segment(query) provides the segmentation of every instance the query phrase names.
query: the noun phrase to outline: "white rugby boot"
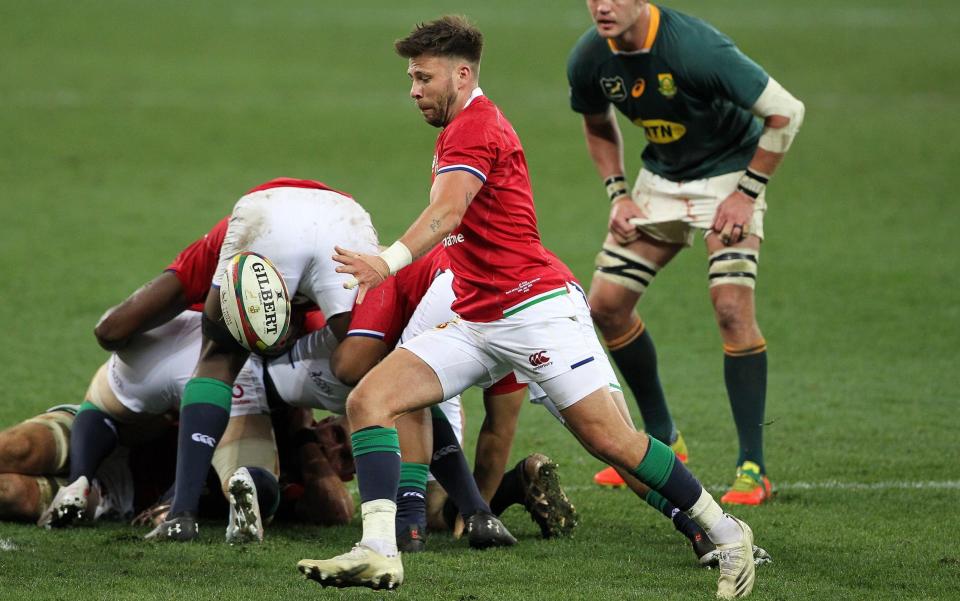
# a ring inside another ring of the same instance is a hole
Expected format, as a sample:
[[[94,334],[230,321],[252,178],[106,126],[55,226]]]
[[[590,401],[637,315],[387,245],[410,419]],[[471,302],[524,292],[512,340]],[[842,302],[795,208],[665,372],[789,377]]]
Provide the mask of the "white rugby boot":
[[[732,516],[727,516],[737,522],[742,531],[740,540],[734,543],[730,543],[717,546],[720,575],[718,581],[717,598],[727,600],[745,597],[751,593],[755,582],[756,573],[752,530],[746,523]]]
[[[241,544],[251,542],[262,542],[264,532],[255,484],[247,469],[242,466],[233,474],[228,482],[229,519],[226,531],[226,541],[230,544]]]
[[[400,554],[390,557],[385,556],[359,543],[349,552],[327,560],[316,560],[304,559],[297,564],[300,572],[308,579],[315,580],[324,587],[331,586],[340,588],[362,586],[377,590],[384,589],[391,590],[400,586],[403,581],[403,567]]]
[[[89,480],[84,476],[80,476],[77,480],[60,488],[57,492],[49,507],[45,510],[38,520],[36,525],[46,528],[62,528],[76,525],[86,517],[87,505],[91,487]]]

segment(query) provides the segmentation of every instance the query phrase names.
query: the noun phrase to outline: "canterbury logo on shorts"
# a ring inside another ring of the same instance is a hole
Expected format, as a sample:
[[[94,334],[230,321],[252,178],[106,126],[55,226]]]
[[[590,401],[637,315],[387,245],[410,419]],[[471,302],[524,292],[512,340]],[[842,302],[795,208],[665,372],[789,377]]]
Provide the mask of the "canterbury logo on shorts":
[[[539,367],[543,366],[547,364],[551,361],[549,357],[546,353],[546,351],[539,351],[539,352],[532,354],[528,357],[528,360],[531,365],[535,367]]]

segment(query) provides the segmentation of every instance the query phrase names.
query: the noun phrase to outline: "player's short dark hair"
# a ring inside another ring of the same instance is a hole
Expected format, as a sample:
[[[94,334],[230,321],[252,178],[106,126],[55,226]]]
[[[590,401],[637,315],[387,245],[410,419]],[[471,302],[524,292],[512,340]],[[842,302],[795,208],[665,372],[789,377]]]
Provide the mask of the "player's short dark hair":
[[[418,24],[408,36],[395,42],[395,50],[403,58],[412,58],[425,55],[462,58],[476,65],[480,62],[483,44],[483,34],[463,16],[447,15],[433,21]]]

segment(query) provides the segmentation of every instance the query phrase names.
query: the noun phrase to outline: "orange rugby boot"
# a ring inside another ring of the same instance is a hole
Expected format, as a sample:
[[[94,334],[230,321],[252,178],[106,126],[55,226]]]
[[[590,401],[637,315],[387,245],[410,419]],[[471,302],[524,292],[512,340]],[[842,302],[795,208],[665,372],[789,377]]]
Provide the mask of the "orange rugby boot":
[[[759,505],[771,499],[772,489],[770,481],[765,475],[760,473],[760,468],[755,462],[745,461],[737,470],[737,474],[733,485],[721,498],[721,503],[728,504],[751,505]]]

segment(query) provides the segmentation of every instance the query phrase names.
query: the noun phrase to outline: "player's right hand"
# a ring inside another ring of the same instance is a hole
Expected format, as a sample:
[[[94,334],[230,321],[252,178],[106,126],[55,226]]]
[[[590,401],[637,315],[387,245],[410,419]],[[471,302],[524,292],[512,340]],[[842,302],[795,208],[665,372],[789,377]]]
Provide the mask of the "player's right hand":
[[[335,246],[335,254],[332,258],[343,265],[336,268],[336,272],[349,274],[354,276],[343,284],[344,288],[351,289],[359,286],[356,304],[362,304],[364,298],[367,291],[380,285],[390,276],[389,268],[384,259],[377,255],[367,255]]]
[[[637,240],[640,236],[636,226],[630,223],[631,219],[638,218],[645,219],[647,215],[637,203],[633,201],[630,196],[624,195],[614,200],[612,204],[608,228],[611,234],[619,244],[624,245]]]

